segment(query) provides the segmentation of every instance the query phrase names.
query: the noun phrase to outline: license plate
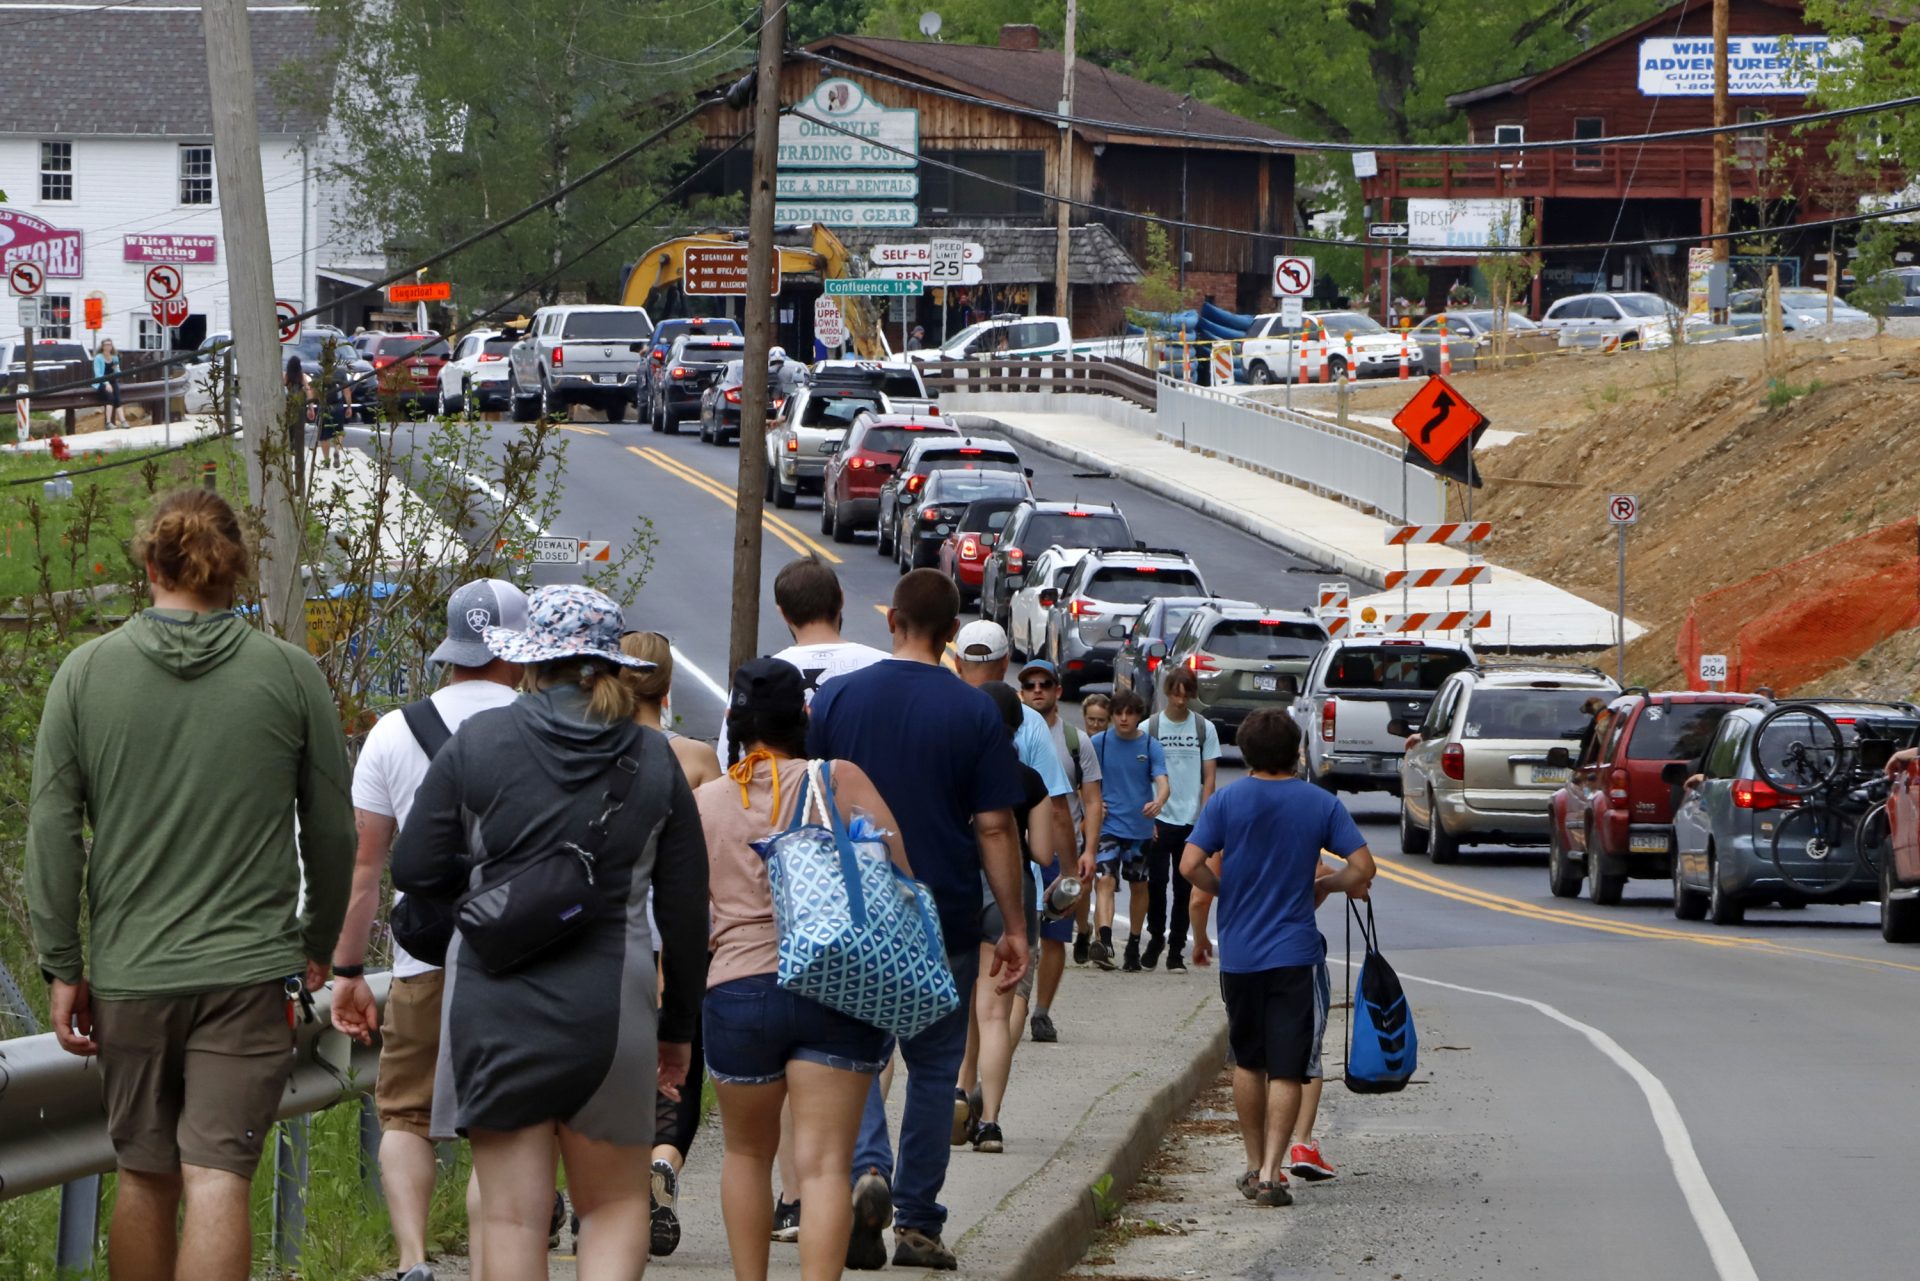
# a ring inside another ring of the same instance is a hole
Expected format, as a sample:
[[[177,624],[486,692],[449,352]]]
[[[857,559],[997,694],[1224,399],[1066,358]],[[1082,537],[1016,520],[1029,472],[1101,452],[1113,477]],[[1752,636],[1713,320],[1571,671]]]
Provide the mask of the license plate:
[[[1379,757],[1372,762],[1372,772],[1379,774],[1392,774],[1397,773],[1398,763],[1395,759],[1388,757]]]
[[[598,382],[604,384],[611,384],[617,382],[617,375],[609,374],[602,374],[597,377]]]
[[[1278,687],[1276,676],[1268,675],[1256,675],[1252,678],[1255,691],[1268,692],[1276,692]]]
[[[1664,853],[1669,849],[1668,836],[1663,833],[1637,833],[1629,835],[1629,852]]]
[[[424,362],[414,362],[409,366],[413,372],[419,374],[425,374],[431,371],[428,364]]]
[[[1564,784],[1570,779],[1570,768],[1551,766],[1532,766],[1531,771],[1531,782],[1538,784]]]

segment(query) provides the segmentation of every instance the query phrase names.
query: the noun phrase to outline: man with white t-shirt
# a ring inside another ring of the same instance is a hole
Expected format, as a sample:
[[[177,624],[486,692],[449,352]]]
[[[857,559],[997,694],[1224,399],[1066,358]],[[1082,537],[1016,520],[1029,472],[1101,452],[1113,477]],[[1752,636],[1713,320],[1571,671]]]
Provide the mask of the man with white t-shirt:
[[[488,627],[523,629],[527,615],[526,595],[507,581],[483,578],[455,589],[447,605],[447,636],[430,657],[449,668],[446,683],[426,700],[384,715],[369,733],[355,768],[352,793],[359,844],[350,902],[334,957],[333,1025],[366,1044],[376,1030],[383,1034],[375,1099],[381,1125],[380,1172],[398,1253],[400,1281],[433,1281],[425,1259],[425,1234],[437,1167],[429,1126],[440,1037],[443,972],[409,955],[396,941],[384,1023],[363,977],[366,950],[389,852],[429,766],[431,754],[474,713],[513,702],[523,668],[494,657],[482,640]],[[470,1220],[477,1222],[476,1188],[469,1187]],[[481,1276],[481,1260],[475,1256],[471,1275]]]

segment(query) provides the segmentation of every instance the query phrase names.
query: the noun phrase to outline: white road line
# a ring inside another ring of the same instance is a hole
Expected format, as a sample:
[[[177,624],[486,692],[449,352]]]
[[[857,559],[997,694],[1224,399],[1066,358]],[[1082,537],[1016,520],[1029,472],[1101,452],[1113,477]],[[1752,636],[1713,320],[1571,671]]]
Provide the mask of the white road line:
[[[1688,1129],[1672,1096],[1657,1076],[1605,1032],[1569,1016],[1552,1005],[1534,999],[1412,975],[1400,971],[1401,979],[1457,992],[1491,998],[1526,1006],[1581,1034],[1634,1081],[1645,1097],[1678,1185],[1721,1281],[1758,1281],[1757,1272],[1701,1164]]]
[[[466,471],[465,478],[473,485],[492,499],[504,512],[509,506],[507,495],[485,478],[472,471]],[[547,531],[541,528],[530,518],[516,509],[513,514],[530,535],[536,538],[545,536]]]
[[[718,700],[723,709],[727,707],[729,700],[726,690],[710,676],[695,664],[681,651],[676,647],[670,646],[670,651],[677,669],[683,669],[690,673],[698,682]]]

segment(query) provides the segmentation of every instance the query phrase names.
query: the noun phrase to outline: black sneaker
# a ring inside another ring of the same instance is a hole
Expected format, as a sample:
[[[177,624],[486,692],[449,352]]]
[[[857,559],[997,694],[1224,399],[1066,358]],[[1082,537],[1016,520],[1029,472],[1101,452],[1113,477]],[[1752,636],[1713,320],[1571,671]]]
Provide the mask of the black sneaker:
[[[1088,964],[1091,940],[1087,933],[1082,932],[1077,935],[1073,947],[1073,960],[1075,964],[1082,965]]]
[[[1126,945],[1122,968],[1123,972],[1133,973],[1140,972],[1142,968],[1139,946],[1137,941],[1130,939]]]
[[[778,1198],[776,1204],[776,1209],[771,1237],[774,1242],[785,1243],[797,1243],[799,1235],[801,1205],[799,1201],[787,1201],[783,1198]]]
[[[1112,944],[1096,939],[1090,945],[1091,958],[1095,966],[1103,970],[1110,971],[1115,969]]]
[[[1030,1019],[1031,1038],[1034,1042],[1053,1043],[1058,1041],[1057,1029],[1048,1013],[1036,1013]]]
[[[973,1147],[976,1152],[987,1153],[1000,1153],[1004,1151],[1004,1141],[1001,1127],[996,1123],[983,1121],[974,1128]]]
[[[1168,953],[1165,967],[1167,972],[1185,972],[1188,968],[1183,958],[1181,951],[1176,949]]]
[[[561,1229],[568,1223],[569,1217],[567,1204],[562,1192],[555,1190],[554,1201],[549,1224],[549,1250],[559,1249]],[[576,1237],[578,1231],[576,1219],[574,1230]]]
[[[917,1229],[903,1228],[896,1232],[896,1246],[893,1261],[896,1266],[911,1266],[943,1271],[957,1271],[957,1259],[951,1250],[945,1246],[937,1234],[930,1234]]]
[[[858,1180],[852,1194],[853,1222],[848,1244],[846,1266],[852,1270],[876,1270],[886,1265],[887,1257],[882,1231],[892,1221],[893,1213],[890,1188],[887,1179],[876,1171],[870,1171]]]
[[[653,1257],[666,1257],[674,1252],[681,1240],[681,1226],[677,1216],[677,1174],[667,1160],[653,1160],[650,1181],[650,1209],[651,1213],[649,1254]]]
[[[950,1147],[962,1147],[967,1141],[972,1122],[972,1116],[967,1092],[956,1085],[952,1119],[950,1126]]]
[[[1146,949],[1141,957],[1141,968],[1150,971],[1156,969],[1164,950],[1164,942],[1160,935],[1150,935]]]

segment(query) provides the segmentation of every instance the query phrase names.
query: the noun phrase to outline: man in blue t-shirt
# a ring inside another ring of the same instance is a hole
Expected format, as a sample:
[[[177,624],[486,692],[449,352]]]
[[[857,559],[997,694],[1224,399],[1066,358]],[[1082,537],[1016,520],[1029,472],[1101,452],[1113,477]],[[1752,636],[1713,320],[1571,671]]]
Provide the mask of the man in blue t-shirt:
[[[901,577],[888,614],[894,656],[823,685],[812,702],[808,749],[813,758],[850,760],[866,771],[894,814],[914,872],[933,892],[950,966],[962,997],[971,991],[979,966],[982,871],[1005,921],[1023,919],[1022,862],[1013,810],[1026,796],[1013,747],[994,701],[940,665],[945,648],[955,635],[960,598],[951,580],[928,568]],[[881,1231],[897,1211],[895,1265],[952,1270],[956,1258],[940,1238],[947,1211],[938,1202],[948,1164],[953,1095],[967,1039],[968,1011],[965,999],[956,1010],[899,1046],[908,1076],[897,1164],[888,1133],[883,1097],[876,1083],[867,1103],[855,1158],[854,1221],[846,1259],[851,1269],[876,1269],[887,1262]],[[1031,962],[1024,930],[1007,930],[997,946],[991,978],[1002,992],[1013,990]]]
[[[1315,974],[1325,947],[1315,921],[1315,906],[1330,892],[1366,899],[1376,866],[1351,816],[1335,796],[1295,776],[1302,741],[1298,724],[1281,709],[1267,708],[1248,716],[1236,739],[1251,774],[1218,792],[1203,809],[1182,855],[1181,870],[1200,893],[1192,908],[1194,963],[1205,965],[1211,949],[1206,929],[1207,895],[1219,899],[1222,987],[1234,1060],[1234,1095],[1249,1166],[1237,1183],[1244,1196],[1266,1207],[1291,1204],[1287,1175],[1289,1142],[1317,1051]],[[1344,867],[1330,875],[1317,876],[1323,848],[1347,860]]]
[[[1141,971],[1141,938],[1149,901],[1147,848],[1153,839],[1155,821],[1169,798],[1169,782],[1165,754],[1159,742],[1139,729],[1145,706],[1136,692],[1127,689],[1111,696],[1111,728],[1093,736],[1093,747],[1101,769],[1105,803],[1098,853],[1095,916],[1097,936],[1090,949],[1091,959],[1103,969],[1114,969],[1112,929],[1118,883],[1123,878],[1129,883],[1130,933],[1126,947],[1124,968],[1128,973]]]

